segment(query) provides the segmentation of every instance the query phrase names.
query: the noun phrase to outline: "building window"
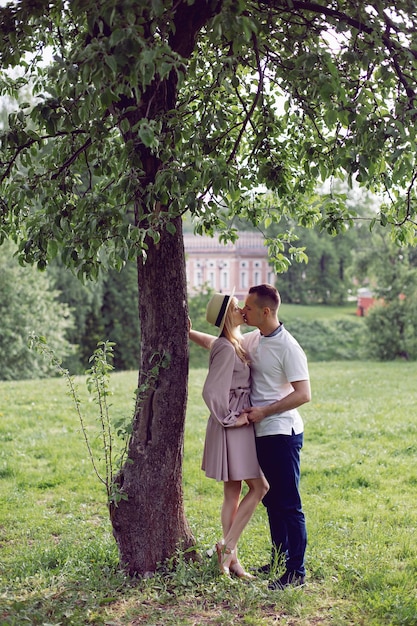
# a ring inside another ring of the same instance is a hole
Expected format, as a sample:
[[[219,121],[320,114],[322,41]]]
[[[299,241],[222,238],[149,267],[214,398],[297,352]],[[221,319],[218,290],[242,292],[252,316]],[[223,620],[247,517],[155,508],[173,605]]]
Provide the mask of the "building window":
[[[218,260],[217,264],[218,272],[218,277],[219,291],[228,290],[229,286],[229,274],[228,269],[229,265],[228,261]]]
[[[215,275],[213,271],[209,271],[208,276],[208,281],[209,285],[211,288],[215,288]]]
[[[228,272],[227,270],[223,270],[221,274],[221,278],[220,287],[221,290],[228,290],[229,288],[229,277]]]
[[[242,289],[247,289],[248,287],[247,272],[245,271],[241,271],[241,275],[240,280],[241,285],[240,285]]]
[[[255,271],[254,274],[254,283],[255,285],[259,285],[261,282],[260,273],[259,271]]]

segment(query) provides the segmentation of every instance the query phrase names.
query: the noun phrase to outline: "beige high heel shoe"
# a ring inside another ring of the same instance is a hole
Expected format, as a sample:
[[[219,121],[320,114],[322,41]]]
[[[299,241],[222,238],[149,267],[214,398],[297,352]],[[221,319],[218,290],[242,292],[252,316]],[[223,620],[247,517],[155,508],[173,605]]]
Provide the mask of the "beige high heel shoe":
[[[244,569],[240,562],[236,559],[229,565],[229,570],[231,574],[232,574],[238,578],[244,580],[255,580],[256,578],[255,576],[248,572],[244,570]]]
[[[220,573],[227,576],[230,576],[230,566],[233,560],[235,550],[230,548],[226,544],[225,546],[224,540],[222,540],[216,544],[216,549],[219,567]]]

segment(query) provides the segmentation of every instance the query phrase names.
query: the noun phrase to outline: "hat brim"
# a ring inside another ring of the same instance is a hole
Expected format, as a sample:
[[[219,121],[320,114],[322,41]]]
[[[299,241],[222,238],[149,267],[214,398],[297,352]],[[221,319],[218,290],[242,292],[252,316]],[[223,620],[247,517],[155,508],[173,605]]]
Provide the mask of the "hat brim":
[[[228,302],[225,309],[222,321],[219,327],[219,330],[218,335],[220,336],[223,330],[225,322],[226,317],[235,292],[235,288],[234,286],[231,293],[230,293]]]

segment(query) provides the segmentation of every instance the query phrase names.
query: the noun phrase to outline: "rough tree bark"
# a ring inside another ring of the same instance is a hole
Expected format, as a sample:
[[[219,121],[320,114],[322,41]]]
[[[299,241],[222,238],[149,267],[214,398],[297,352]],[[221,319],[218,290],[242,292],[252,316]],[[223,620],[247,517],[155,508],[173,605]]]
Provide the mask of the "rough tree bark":
[[[145,386],[144,401],[138,403],[129,451],[129,460],[119,477],[119,486],[129,498],[111,509],[113,531],[119,548],[122,564],[131,575],[155,571],[156,565],[174,553],[177,547],[189,548],[194,540],[184,514],[182,484],[182,468],[184,421],[187,396],[187,360],[188,340],[186,330],[186,288],[184,253],[181,222],[178,218],[176,234],[172,235],[165,231],[158,245],[151,245],[146,265],[138,262],[138,272],[140,293],[139,302],[142,341],[141,348],[141,368],[138,387]],[[156,318],[148,304],[156,298],[160,301],[160,308]],[[167,368],[158,368],[159,358],[169,354],[170,362]],[[152,366],[156,368],[157,381],[149,377]]]

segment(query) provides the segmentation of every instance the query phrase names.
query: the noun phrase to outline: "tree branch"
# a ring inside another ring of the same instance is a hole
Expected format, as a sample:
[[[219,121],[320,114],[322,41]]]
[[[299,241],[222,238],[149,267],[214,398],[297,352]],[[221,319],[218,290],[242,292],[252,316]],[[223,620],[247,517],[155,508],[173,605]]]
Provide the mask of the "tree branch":
[[[77,160],[78,156],[86,151],[92,144],[91,136],[89,137],[86,142],[71,155],[67,161],[63,163],[60,167],[51,177],[52,181],[53,180],[57,179],[62,173],[64,171]]]
[[[227,160],[227,163],[230,163],[234,158],[236,154],[247,125],[250,120],[257,105],[261,94],[263,89],[264,79],[264,71],[261,64],[257,42],[256,36],[253,33],[252,38],[254,46],[259,78],[257,90],[249,111],[247,111],[246,116],[243,122],[238,136],[233,147],[232,151]]]
[[[383,20],[387,27],[385,31],[379,33],[374,26],[352,17],[343,12],[333,8],[312,2],[300,0],[293,0],[289,4],[278,1],[267,2],[268,7],[290,13],[299,12],[310,12],[323,15],[334,19],[349,26],[359,32],[365,33],[371,36],[378,34],[386,48],[389,52],[392,59],[395,72],[400,82],[403,86],[410,102],[410,108],[413,108],[413,104],[416,98],[416,92],[407,80],[398,60],[398,54],[402,53],[408,56],[411,55],[417,60],[417,50],[410,47],[405,48],[401,43],[390,37],[389,32],[393,22],[383,13]]]
[[[9,177],[10,173],[20,154],[35,144],[62,136],[75,135],[80,134],[86,131],[76,130],[71,133],[63,132],[59,132],[53,135],[47,135],[29,139],[27,142],[16,147],[16,151],[12,156],[9,161],[0,163],[1,166],[6,166],[6,170],[0,175],[0,184]],[[62,172],[65,169],[75,161],[79,154],[81,154],[91,143],[91,138],[89,138],[85,144],[73,155],[67,160],[51,178],[56,179]]]

